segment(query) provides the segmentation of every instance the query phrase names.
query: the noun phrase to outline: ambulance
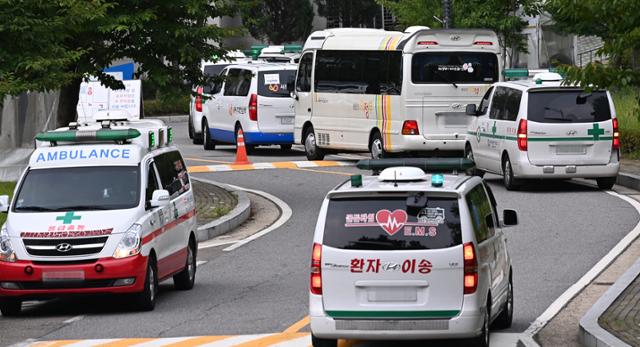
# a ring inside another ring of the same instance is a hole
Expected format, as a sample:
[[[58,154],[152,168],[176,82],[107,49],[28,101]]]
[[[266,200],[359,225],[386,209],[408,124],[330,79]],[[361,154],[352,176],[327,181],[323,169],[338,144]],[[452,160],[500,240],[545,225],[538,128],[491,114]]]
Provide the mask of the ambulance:
[[[292,94],[295,100],[295,121],[294,134],[295,142],[304,145],[308,160],[322,160],[326,153],[347,152],[370,152],[373,159],[395,154],[420,153],[463,152],[469,118],[465,117],[465,104],[478,102],[491,84],[500,80],[501,60],[498,38],[493,31],[478,29],[457,29],[435,30],[424,27],[410,27],[404,32],[351,28],[329,29],[312,33],[305,43],[296,78],[295,89]]]
[[[159,282],[172,278],[177,289],[186,290],[193,288],[195,281],[197,245],[195,236],[196,224],[194,196],[184,160],[173,142],[173,131],[160,120],[128,120],[122,118],[122,113],[107,111],[97,117],[99,122],[82,124],[72,123],[67,127],[38,134],[36,138],[36,148],[18,183],[12,201],[6,196],[0,196],[0,211],[8,214],[6,222],[0,229],[0,311],[4,317],[19,315],[23,301],[83,294],[132,294],[132,303],[142,310],[152,310],[156,302]]]

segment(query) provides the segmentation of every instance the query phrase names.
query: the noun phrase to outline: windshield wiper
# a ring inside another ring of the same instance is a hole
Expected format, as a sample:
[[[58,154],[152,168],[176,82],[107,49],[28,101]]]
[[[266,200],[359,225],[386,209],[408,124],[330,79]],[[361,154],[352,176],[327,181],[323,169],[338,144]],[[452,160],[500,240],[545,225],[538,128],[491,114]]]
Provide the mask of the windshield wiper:
[[[78,205],[74,206],[66,206],[57,208],[52,211],[73,211],[71,210],[80,211],[103,210],[108,210],[109,208],[103,206],[91,205]]]
[[[39,206],[20,206],[15,208],[16,211],[29,211],[46,212],[55,211],[55,209]]]
[[[441,74],[438,70],[434,70],[435,74],[443,79],[448,83],[452,84],[455,88],[458,88],[458,85],[447,77],[446,75]]]

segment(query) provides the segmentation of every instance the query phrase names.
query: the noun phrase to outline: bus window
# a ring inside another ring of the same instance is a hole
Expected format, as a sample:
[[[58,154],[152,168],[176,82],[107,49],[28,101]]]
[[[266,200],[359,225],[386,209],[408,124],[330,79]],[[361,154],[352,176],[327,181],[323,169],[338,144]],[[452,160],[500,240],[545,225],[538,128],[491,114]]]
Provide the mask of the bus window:
[[[499,81],[499,68],[497,56],[493,53],[471,52],[425,52],[413,54],[412,63],[412,82],[418,84],[472,83],[477,83],[488,84]]]

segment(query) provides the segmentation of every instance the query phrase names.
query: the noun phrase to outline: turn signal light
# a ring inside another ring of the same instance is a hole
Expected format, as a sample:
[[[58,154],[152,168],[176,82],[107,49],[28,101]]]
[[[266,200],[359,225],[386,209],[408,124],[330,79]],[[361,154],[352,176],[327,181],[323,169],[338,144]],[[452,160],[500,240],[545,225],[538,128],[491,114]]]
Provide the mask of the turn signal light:
[[[311,271],[310,282],[310,290],[312,294],[322,295],[322,284],[321,267],[322,245],[317,243],[314,243],[312,251]]]
[[[418,126],[417,121],[413,120],[405,120],[403,124],[402,131],[402,135],[419,135],[419,130]]]
[[[518,128],[517,132],[517,136],[518,148],[522,151],[527,151],[528,149],[528,145],[527,124],[527,120],[523,119],[521,119]]]
[[[473,243],[469,242],[464,244],[463,248],[464,270],[463,285],[464,283],[464,294],[472,294],[476,292],[478,284],[478,264],[475,249]]]
[[[256,94],[252,94],[250,98],[249,107],[249,119],[252,121],[257,121],[258,119],[258,113],[257,96]]]
[[[613,118],[612,120],[613,124],[613,136],[612,149],[617,151],[620,147],[620,136],[618,123],[617,118]]]
[[[195,98],[195,108],[197,112],[202,112],[203,108],[202,105],[203,107],[202,99],[203,87],[199,86],[198,88],[197,86],[197,95]]]

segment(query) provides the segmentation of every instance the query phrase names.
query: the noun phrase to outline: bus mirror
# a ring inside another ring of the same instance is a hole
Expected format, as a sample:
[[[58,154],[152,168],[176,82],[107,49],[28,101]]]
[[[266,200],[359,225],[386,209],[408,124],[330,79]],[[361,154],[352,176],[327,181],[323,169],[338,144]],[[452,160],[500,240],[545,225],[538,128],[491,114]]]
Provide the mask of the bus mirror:
[[[477,109],[475,104],[467,104],[466,107],[465,114],[471,116],[477,116]]]

